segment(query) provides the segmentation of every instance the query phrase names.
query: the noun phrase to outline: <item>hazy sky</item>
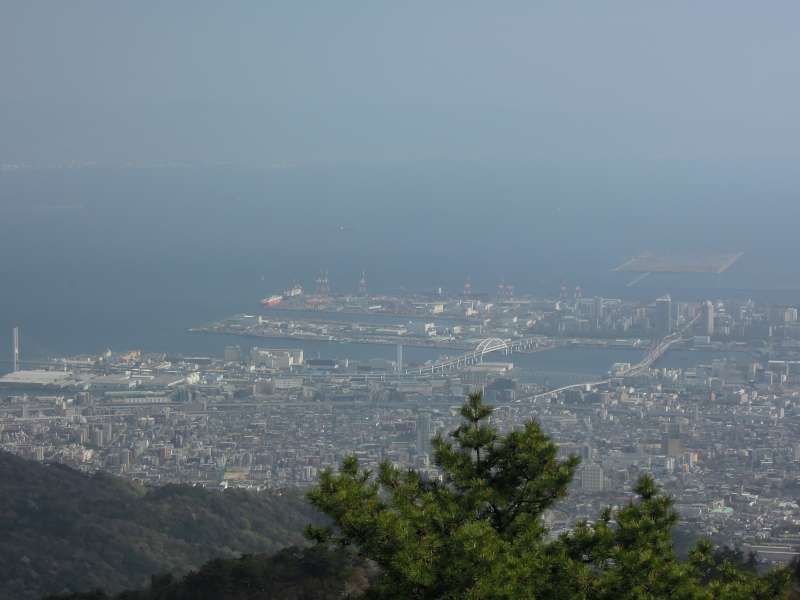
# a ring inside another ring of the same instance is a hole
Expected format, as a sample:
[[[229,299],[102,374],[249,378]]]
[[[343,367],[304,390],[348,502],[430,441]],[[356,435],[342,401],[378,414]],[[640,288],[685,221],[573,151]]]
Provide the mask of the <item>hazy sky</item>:
[[[180,160],[256,164],[427,160],[612,160],[791,161],[800,159],[800,38],[797,34],[800,6],[795,2],[646,2],[467,2],[289,1],[285,2],[143,1],[136,2],[3,0],[0,4],[0,162],[129,161]]]

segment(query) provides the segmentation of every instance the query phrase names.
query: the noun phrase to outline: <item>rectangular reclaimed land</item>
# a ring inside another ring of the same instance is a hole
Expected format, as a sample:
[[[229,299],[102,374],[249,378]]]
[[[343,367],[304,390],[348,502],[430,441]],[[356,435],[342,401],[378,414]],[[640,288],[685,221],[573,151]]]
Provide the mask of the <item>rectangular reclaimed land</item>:
[[[744,254],[744,252],[715,255],[680,257],[660,256],[645,254],[634,257],[613,269],[614,271],[640,273],[722,273],[730,268]]]

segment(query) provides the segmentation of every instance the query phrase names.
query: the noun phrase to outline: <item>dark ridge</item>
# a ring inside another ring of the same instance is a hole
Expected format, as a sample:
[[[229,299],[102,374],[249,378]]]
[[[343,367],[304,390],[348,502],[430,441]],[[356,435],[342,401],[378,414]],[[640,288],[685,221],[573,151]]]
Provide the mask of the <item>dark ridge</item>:
[[[319,518],[299,492],[270,492],[254,493],[242,490],[212,491],[189,486],[171,485],[151,489],[101,472],[89,475],[58,464],[39,464],[0,451],[0,571],[0,598],[31,599],[47,594],[102,589],[109,593],[146,586],[154,573],[170,572],[178,576],[215,558],[236,558],[243,554],[273,553],[287,546],[303,544],[303,526]]]

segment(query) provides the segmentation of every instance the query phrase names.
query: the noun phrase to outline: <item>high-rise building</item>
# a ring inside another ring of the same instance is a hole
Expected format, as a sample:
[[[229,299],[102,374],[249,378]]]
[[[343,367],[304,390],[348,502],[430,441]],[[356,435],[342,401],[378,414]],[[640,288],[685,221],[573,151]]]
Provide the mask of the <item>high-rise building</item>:
[[[662,452],[665,456],[674,457],[680,456],[683,452],[683,447],[681,438],[672,434],[665,434],[662,438]]]
[[[709,336],[714,336],[715,318],[715,311],[713,303],[710,301],[705,301],[702,306],[701,325],[703,334]]]
[[[665,295],[665,296],[656,300],[655,323],[655,328],[658,334],[664,336],[669,335],[673,330],[673,324],[672,303],[670,295]]]
[[[396,351],[396,362],[395,367],[398,374],[403,372],[403,344],[397,344]]]
[[[604,317],[604,302],[602,297],[595,297],[594,300],[593,311],[593,315],[598,328]]]
[[[468,298],[472,296],[472,288],[471,279],[469,275],[468,275],[464,284],[463,291],[463,296]]]
[[[667,423],[664,434],[662,438],[662,454],[663,454],[669,457],[675,457],[680,456],[683,452],[683,447],[681,439],[681,428],[679,423]]]
[[[241,347],[238,345],[231,345],[225,347],[224,352],[224,361],[227,363],[236,363],[241,362],[242,356]]]
[[[416,445],[418,454],[430,454],[431,448],[432,427],[431,422],[431,414],[426,412],[421,412],[417,414],[416,423]]]
[[[605,477],[603,469],[601,465],[596,463],[590,463],[584,465],[581,470],[580,478],[582,490],[589,493],[593,493],[602,492],[605,487]]]
[[[514,286],[510,284],[506,284],[503,280],[498,286],[498,299],[508,300],[512,299],[514,294]]]
[[[516,388],[516,383],[513,379],[499,377],[484,387],[484,398],[491,404],[495,405],[513,402],[515,398]]]
[[[304,354],[302,348],[276,349],[259,348],[254,346],[251,350],[250,355],[250,361],[257,366],[263,366],[274,369],[289,369],[290,367],[302,365],[304,362]]]

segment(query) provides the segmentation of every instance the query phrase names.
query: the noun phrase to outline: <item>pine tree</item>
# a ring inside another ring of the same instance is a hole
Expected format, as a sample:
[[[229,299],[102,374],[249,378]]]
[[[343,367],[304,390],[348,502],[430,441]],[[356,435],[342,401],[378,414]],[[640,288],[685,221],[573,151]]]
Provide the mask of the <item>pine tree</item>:
[[[556,446],[533,420],[521,430],[502,435],[488,423],[493,408],[484,404],[480,393],[473,393],[460,411],[464,422],[446,439],[439,434],[433,439],[434,461],[444,476],[442,481],[427,480],[414,470],[402,470],[385,461],[375,473],[360,468],[355,456],[345,459],[338,473],[326,469],[309,496],[311,503],[333,520],[331,528],[308,527],[307,535],[318,542],[352,549],[378,565],[381,575],[368,594],[373,597],[413,599],[514,598],[603,600],[650,599],[690,600],[788,598],[789,574],[783,569],[762,577],[723,558],[715,561],[710,543],[699,544],[688,561],[680,561],[673,550],[671,532],[678,518],[670,498],[660,493],[652,477],[642,476],[635,489],[640,499],[615,512],[606,508],[595,524],[578,523],[570,532],[555,539],[548,536],[542,518],[544,512],[565,495],[580,461],[575,456],[559,461]]]

